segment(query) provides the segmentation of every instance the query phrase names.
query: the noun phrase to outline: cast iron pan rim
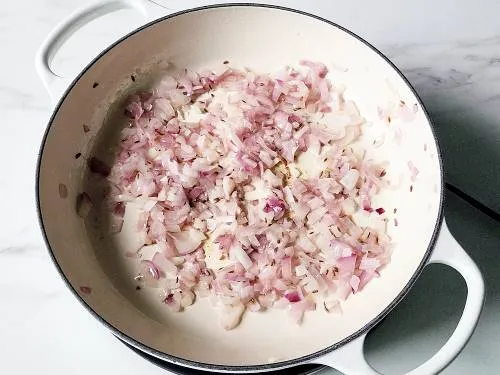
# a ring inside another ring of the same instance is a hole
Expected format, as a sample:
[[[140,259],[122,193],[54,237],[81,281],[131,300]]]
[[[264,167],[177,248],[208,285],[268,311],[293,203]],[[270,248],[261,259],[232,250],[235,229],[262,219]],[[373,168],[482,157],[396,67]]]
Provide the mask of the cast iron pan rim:
[[[335,23],[321,17],[302,11],[281,6],[250,3],[231,3],[204,6],[173,13],[148,23],[133,31],[112,44],[91,61],[73,81],[59,101],[53,113],[43,136],[36,167],[36,205],[39,223],[43,237],[51,258],[59,273],[68,287],[74,295],[92,315],[109,329],[120,339],[149,354],[172,363],[192,368],[223,372],[236,372],[269,371],[293,366],[310,362],[350,342],[371,329],[381,321],[407,294],[422,271],[432,252],[443,219],[444,179],[441,153],[438,141],[434,130],[434,126],[422,101],[415,90],[399,69],[385,56],[377,49],[358,35]],[[352,37],[358,40],[375,52],[395,70],[414,94],[423,111],[430,126],[437,148],[437,154],[440,172],[440,184],[439,189],[440,197],[439,210],[433,233],[427,249],[417,269],[399,294],[381,313],[360,329],[341,341],[314,353],[289,360],[273,363],[257,365],[229,366],[198,362],[174,356],[154,349],[143,343],[138,341],[122,332],[100,316],[78,293],[73,287],[57,262],[55,255],[48,240],[44,225],[40,204],[39,178],[45,143],[54,119],[68,94],[81,78],[99,59],[116,46],[130,37],[151,26],[180,15],[218,8],[228,8],[231,7],[251,7],[275,9],[298,14],[309,17],[328,24],[341,30]]]

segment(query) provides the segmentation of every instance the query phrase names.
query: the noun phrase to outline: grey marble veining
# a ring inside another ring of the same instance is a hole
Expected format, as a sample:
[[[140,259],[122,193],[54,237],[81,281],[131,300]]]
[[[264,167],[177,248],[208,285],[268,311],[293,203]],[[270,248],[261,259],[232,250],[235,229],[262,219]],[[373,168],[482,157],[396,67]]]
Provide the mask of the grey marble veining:
[[[420,95],[432,118],[443,153],[445,170],[447,180],[478,199],[493,209],[500,211],[500,194],[498,190],[500,183],[500,119],[499,115],[500,101],[500,35],[475,41],[458,41],[454,43],[414,44],[403,46],[388,46],[384,50],[394,63],[401,69]]]

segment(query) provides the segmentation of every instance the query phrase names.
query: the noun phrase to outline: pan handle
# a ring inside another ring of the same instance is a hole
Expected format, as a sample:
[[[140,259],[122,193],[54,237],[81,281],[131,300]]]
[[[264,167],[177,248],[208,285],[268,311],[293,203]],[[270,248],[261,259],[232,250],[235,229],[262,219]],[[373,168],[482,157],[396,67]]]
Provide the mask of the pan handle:
[[[449,339],[434,356],[418,367],[407,373],[407,375],[420,375],[437,374],[449,365],[458,355],[467,343],[477,324],[482,308],[484,300],[484,282],[481,274],[477,266],[457,242],[450,232],[444,220],[434,250],[428,264],[437,263],[445,264],[457,270],[465,280],[468,291],[463,313],[455,330]],[[380,374],[370,366],[364,357],[363,350],[366,333],[351,342],[328,354],[312,361],[312,363],[322,364],[336,369],[348,375],[376,375]]]
[[[63,44],[79,29],[86,24],[99,17],[109,13],[123,9],[133,9],[142,14],[146,23],[167,14],[173,10],[164,7],[149,0],[100,0],[79,9],[74,12],[56,26],[44,40],[38,50],[35,57],[35,64],[36,70],[51,98],[54,104],[58,101],[63,91],[67,88],[68,84],[69,78],[60,76],[51,69],[50,65],[54,57]]]

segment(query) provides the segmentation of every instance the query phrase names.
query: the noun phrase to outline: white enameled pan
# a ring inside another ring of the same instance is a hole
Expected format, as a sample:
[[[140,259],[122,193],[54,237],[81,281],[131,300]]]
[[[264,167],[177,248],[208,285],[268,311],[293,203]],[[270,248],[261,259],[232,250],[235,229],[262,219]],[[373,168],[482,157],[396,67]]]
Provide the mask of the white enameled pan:
[[[60,23],[44,42],[36,57],[37,70],[56,105],[43,139],[37,167],[37,200],[40,223],[49,251],[60,274],[83,306],[114,334],[131,345],[162,360],[197,369],[227,372],[263,372],[309,363],[329,365],[347,374],[376,374],[364,359],[362,348],[366,334],[399,303],[428,264],[443,263],[459,271],[467,282],[468,294],[462,316],[452,336],[432,358],[410,373],[427,374],[439,372],[457,356],[473,332],[481,311],[484,295],[483,281],[479,270],[451,235],[443,218],[443,178],[441,157],[430,119],[415,92],[404,77],[380,52],[351,32],[327,20],[295,10],[255,4],[215,5],[166,15],[165,9],[147,1],[131,0],[107,0],[90,5],[76,12]],[[394,124],[400,141],[386,147],[366,148],[375,160],[390,160],[388,175],[401,177],[398,187],[380,198],[384,207],[397,207],[398,226],[389,223],[388,231],[395,244],[391,262],[379,277],[345,302],[342,315],[331,315],[319,309],[297,326],[283,318],[281,310],[248,315],[238,328],[229,332],[220,329],[215,313],[208,302],[200,301],[183,314],[159,311],[140,301],[120,285],[116,270],[103,254],[109,250],[88,224],[75,213],[75,200],[87,180],[85,157],[91,154],[109,131],[111,109],[129,92],[154,76],[166,61],[170,70],[188,68],[196,71],[228,59],[234,67],[247,66],[260,71],[271,72],[302,59],[324,62],[347,88],[346,95],[353,99],[368,122],[377,116],[377,108],[396,98],[415,106],[416,117],[409,123]],[[112,45],[91,62],[71,83],[53,73],[49,66],[51,59],[65,40],[82,25],[99,16],[123,8],[133,8],[142,13],[149,22]],[[406,163],[411,160],[420,170],[417,181],[411,182]],[[136,83],[129,80],[132,73],[138,77]],[[84,157],[75,159],[77,152]]]

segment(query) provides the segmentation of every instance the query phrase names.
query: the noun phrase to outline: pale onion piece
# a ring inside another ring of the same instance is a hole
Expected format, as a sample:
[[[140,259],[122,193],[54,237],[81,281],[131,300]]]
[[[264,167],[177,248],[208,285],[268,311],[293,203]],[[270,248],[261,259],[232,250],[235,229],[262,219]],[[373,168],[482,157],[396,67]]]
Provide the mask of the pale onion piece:
[[[286,186],[283,190],[285,200],[289,207],[293,208],[295,205],[295,200],[292,192],[289,186]]]
[[[334,236],[334,237],[338,238],[342,236],[342,233],[336,225],[332,226],[331,225],[330,229]]]
[[[317,232],[319,233],[315,236],[314,241],[317,247],[322,250],[328,249],[332,240],[334,239],[334,237],[331,233],[328,228],[326,228]]]
[[[389,250],[387,248],[391,241],[391,237],[389,236],[385,233],[378,233],[378,241],[379,245],[386,247],[385,250],[385,252],[389,252]],[[386,226],[387,228],[387,224],[386,222]]]
[[[193,220],[193,227],[198,230],[202,232],[206,232],[207,230],[206,222],[201,219],[198,217]]]
[[[236,260],[243,265],[243,267],[247,270],[248,270],[252,267],[253,263],[252,261],[246,252],[242,248],[239,244],[234,244],[229,251],[230,257],[232,259]]]
[[[377,233],[377,234],[381,236],[385,234],[386,232],[387,224],[387,220],[382,217],[381,217],[375,212],[373,212],[370,216],[370,227],[374,229]]]
[[[91,200],[88,194],[84,192],[78,195],[76,203],[76,209],[79,216],[83,218],[87,217],[92,209],[93,205]]]
[[[309,275],[304,280],[303,278],[304,286],[304,290],[308,293],[313,293],[318,291],[319,289],[319,284],[315,278]]]
[[[177,224],[165,224],[165,230],[168,232],[172,233],[176,233],[181,231],[180,226]]]
[[[298,203],[293,207],[293,211],[294,215],[293,218],[296,224],[301,227],[304,225],[304,220],[307,214],[309,213],[310,209],[305,203]]]
[[[332,240],[334,241],[331,241],[329,249],[334,257],[337,258],[344,258],[349,257],[353,254],[353,250],[352,247],[345,243],[337,240]]]
[[[297,304],[291,304],[290,307],[290,314],[292,318],[292,319],[296,324],[300,324],[302,321],[304,316],[304,312],[303,308],[300,303],[295,303]]]
[[[350,191],[354,189],[356,185],[360,175],[358,170],[354,169],[349,169],[345,174],[340,180],[339,182],[348,190],[346,191]]]
[[[155,90],[159,95],[163,96],[167,96],[168,93],[172,90],[177,88],[177,80],[174,78],[170,76],[164,76],[156,85]]]
[[[313,225],[322,219],[325,214],[326,214],[328,210],[323,206],[320,207],[311,212],[307,215],[307,219],[308,225]]]
[[[376,212],[375,211],[371,212],[371,213],[365,210],[357,210],[352,216],[353,221],[358,227],[363,228],[372,228],[378,234],[382,234],[386,233],[387,221]]]
[[[299,154],[296,158],[295,166],[300,172],[303,178],[308,178],[312,179],[320,177],[325,167],[324,161],[319,157],[318,153],[313,150],[313,148],[310,148],[304,152],[299,153]]]
[[[211,203],[214,203],[220,199],[221,199],[224,197],[224,193],[223,189],[221,185],[218,185],[213,188],[214,189],[209,190],[208,195],[208,197]]]
[[[382,265],[379,259],[375,258],[369,258],[365,256],[361,259],[361,260],[359,268],[361,270],[375,270]]]
[[[183,187],[187,188],[191,188],[195,186],[198,181],[198,179],[194,177],[190,177],[185,175],[181,175],[180,178],[181,182]]]
[[[227,216],[218,216],[215,220],[217,224],[217,225],[222,224],[231,224],[235,223],[235,219],[234,216],[229,216],[229,215]]]
[[[178,233],[172,233],[171,236],[174,241],[175,247],[178,253],[183,255],[191,253],[199,247],[202,241],[206,238],[203,233],[197,230],[190,226],[188,229]]]
[[[375,137],[375,138],[373,142],[373,146],[374,148],[378,148],[380,147],[384,144],[386,136],[385,133],[382,133]]]
[[[207,268],[211,269],[215,271],[222,269],[234,263],[228,257],[221,260],[219,254],[218,250],[218,245],[213,243],[213,239],[217,237],[210,234],[210,236],[204,243],[203,248],[205,255],[205,260]]]
[[[300,235],[296,243],[296,245],[306,252],[309,253],[316,251],[317,249],[314,243],[305,235]]]
[[[222,325],[225,330],[231,330],[240,324],[243,314],[245,310],[245,306],[241,303],[239,303],[234,305],[224,306],[222,313],[221,321]]]
[[[160,271],[157,266],[152,261],[148,260],[141,260],[140,265],[141,263],[141,275],[144,277],[145,281],[157,280],[161,277]]]
[[[197,171],[194,167],[194,162],[190,167],[188,164],[184,164],[184,165],[182,168],[182,175],[184,175],[184,176],[197,179],[199,176],[198,169]],[[198,160],[200,159],[195,159]]]
[[[270,266],[264,266],[262,269],[260,274],[260,278],[264,280],[267,279],[273,279],[275,276],[275,271],[274,267]]]
[[[252,234],[248,236],[248,241],[249,239],[250,244],[256,248],[260,247],[260,243],[257,238],[254,234]]]
[[[346,135],[345,126],[350,124],[350,120],[349,116],[341,115],[335,115],[328,118],[329,126],[319,123],[311,127],[312,134],[316,135],[324,145],[330,141],[342,139]]]
[[[346,127],[346,136],[337,142],[341,146],[346,146],[358,139],[361,134],[361,131],[359,126],[350,126]]]
[[[281,297],[281,298],[275,301],[273,305],[273,307],[280,309],[285,309],[283,308],[289,307],[290,303],[285,297]]]
[[[182,297],[179,291],[174,291],[174,292],[167,295],[163,300],[164,303],[168,306],[170,310],[174,312],[178,312],[182,310],[181,301]]]
[[[352,197],[348,197],[341,203],[342,209],[342,210],[344,213],[345,214],[351,216],[356,212],[357,208],[356,202],[355,201]]]
[[[224,194],[226,199],[229,199],[231,194],[235,188],[235,184],[233,179],[231,177],[227,176],[225,176],[222,181],[223,188]]]
[[[178,190],[176,189],[170,189],[166,195],[166,199],[164,200],[171,202],[175,202],[178,198]]]
[[[360,281],[359,277],[355,275],[352,275],[350,279],[349,283],[352,288],[354,293],[356,293],[357,292],[359,287]]]
[[[249,201],[265,199],[270,196],[272,195],[270,190],[266,183],[261,179],[260,178],[256,178],[252,180],[252,185],[254,186],[254,190],[245,193],[245,200]]]
[[[281,178],[277,177],[270,169],[266,169],[262,177],[263,179],[269,186],[274,187],[278,187],[282,186],[282,182]]]
[[[314,197],[314,198],[308,201],[307,203],[311,209],[312,210],[314,210],[324,205],[325,203],[323,200],[317,197]]]
[[[114,235],[116,239],[117,243],[124,244],[128,251],[138,251],[147,241],[146,230],[138,230],[137,224],[141,215],[143,214],[142,206],[137,204],[134,202],[127,202],[125,206],[125,211],[123,221],[122,230]]]
[[[321,275],[323,275],[327,274],[330,269],[330,268],[332,265],[330,262],[326,261],[327,262],[322,262],[319,271]],[[326,258],[325,253],[321,253],[320,255],[321,255],[325,258]]]
[[[148,199],[150,200],[147,200],[143,207],[143,210],[148,212],[157,204],[157,200],[153,199]]]
[[[307,270],[303,264],[299,264],[299,265],[295,267],[295,272],[296,276],[300,277],[305,275],[307,274]]]
[[[195,299],[195,294],[191,291],[190,290],[186,290],[181,293],[182,296],[181,299],[180,303],[183,309],[193,304]]]
[[[150,245],[146,245],[141,247],[138,252],[142,260],[151,260],[152,262],[154,255],[163,251],[162,245],[158,244],[152,244]]]
[[[259,154],[259,159],[263,162],[265,166],[270,167],[271,167],[275,164],[272,157],[266,152],[264,151],[260,151]]]
[[[340,276],[350,275],[348,276],[352,275],[355,270],[357,256],[355,255],[350,255],[352,256],[344,257],[337,259],[336,266],[338,268]]]
[[[154,147],[152,147],[148,149],[148,153],[147,154],[149,158],[153,160],[157,158],[160,154],[160,150]]]
[[[229,223],[219,223],[214,231],[210,234],[210,238],[211,239],[207,240],[207,243],[211,241],[212,238],[215,239],[220,236],[229,233],[235,233],[237,228],[237,224],[233,222]]]
[[[176,265],[173,263],[168,259],[167,258],[164,253],[156,252],[158,253],[155,253],[152,259],[153,263],[161,270],[165,272],[166,276],[171,278],[175,278],[178,272]]]
[[[216,220],[214,219],[207,219],[206,221],[207,225],[207,229],[210,231],[212,231],[216,229]]]
[[[339,300],[330,298],[324,301],[324,307],[327,312],[341,315],[342,313],[342,309]]]
[[[220,156],[217,152],[217,151],[209,149],[205,149],[203,153],[208,162],[212,163],[218,160],[219,160]]]
[[[371,216],[372,216],[368,211],[364,210],[358,210],[352,215],[352,219],[355,224],[360,227],[363,228],[370,226],[371,220]]]
[[[291,177],[295,178],[299,178],[301,176],[301,172],[297,167],[295,163],[289,163],[288,166],[288,168],[290,172]]]
[[[352,293],[352,289],[351,285],[347,282],[343,281],[341,281],[337,288],[335,295],[340,299],[343,301],[345,301],[350,294]]]
[[[183,113],[185,121],[188,122],[196,123],[203,119],[205,115],[199,108],[193,105],[187,108],[183,108]]]
[[[203,152],[207,149],[211,148],[210,147],[211,142],[208,136],[204,134],[199,136],[196,142],[197,147]]]
[[[163,202],[165,201],[167,196],[167,192],[165,187],[163,187],[158,194],[157,199],[159,200],[157,201]]]

